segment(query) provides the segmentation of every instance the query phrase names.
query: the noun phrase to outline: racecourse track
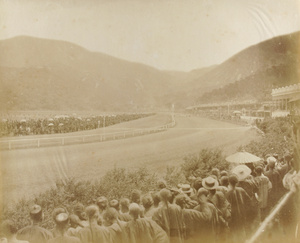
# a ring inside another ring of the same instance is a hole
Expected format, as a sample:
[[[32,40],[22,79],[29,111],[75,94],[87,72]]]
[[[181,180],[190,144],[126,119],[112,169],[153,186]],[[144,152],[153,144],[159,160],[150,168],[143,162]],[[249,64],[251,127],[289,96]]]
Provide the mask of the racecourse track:
[[[109,170],[116,166],[119,167],[134,168],[146,165],[151,170],[160,174],[164,173],[165,169],[168,165],[178,165],[182,163],[185,156],[199,152],[201,148],[214,147],[224,148],[225,156],[235,152],[237,147],[246,144],[257,137],[256,132],[249,127],[199,117],[176,115],[176,126],[165,131],[142,136],[99,143],[80,144],[76,145],[26,149],[0,151],[1,155],[2,190],[4,203],[24,197],[32,197],[33,194],[39,193],[53,185],[57,179],[66,179],[70,177],[74,177],[80,179],[96,179],[102,176]],[[146,126],[145,120],[141,119],[124,124],[123,128],[132,129]],[[160,121],[164,121],[165,116],[162,114],[147,118],[150,126]],[[121,124],[114,126],[109,129],[120,129]]]

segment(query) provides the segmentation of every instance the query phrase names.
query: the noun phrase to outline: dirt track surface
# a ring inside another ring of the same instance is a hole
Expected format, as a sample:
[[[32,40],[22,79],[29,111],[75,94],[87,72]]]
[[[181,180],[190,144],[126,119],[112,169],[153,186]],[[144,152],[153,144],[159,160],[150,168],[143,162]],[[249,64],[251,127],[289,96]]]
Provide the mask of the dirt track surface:
[[[168,165],[178,165],[182,163],[184,157],[190,154],[199,152],[201,148],[212,147],[219,147],[223,148],[226,155],[228,155],[235,152],[237,147],[257,138],[256,132],[247,127],[198,117],[176,116],[177,125],[175,127],[163,132],[136,137],[100,143],[81,144],[77,145],[5,151],[1,151],[1,164],[3,195],[4,203],[13,200],[23,197],[30,197],[34,194],[41,192],[54,184],[56,179],[65,179],[69,177],[75,177],[79,179],[96,179],[102,176],[109,170],[115,166],[119,167],[134,168],[145,165],[150,169],[160,174],[164,173],[165,169]],[[128,128],[135,127],[128,125]]]

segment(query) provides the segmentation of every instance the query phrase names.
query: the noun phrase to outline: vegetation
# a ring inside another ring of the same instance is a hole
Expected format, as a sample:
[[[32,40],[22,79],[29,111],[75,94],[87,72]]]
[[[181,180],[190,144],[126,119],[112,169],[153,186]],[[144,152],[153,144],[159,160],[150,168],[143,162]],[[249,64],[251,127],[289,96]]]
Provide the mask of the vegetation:
[[[94,181],[79,181],[73,178],[66,181],[57,181],[56,186],[36,196],[30,200],[23,199],[14,204],[4,206],[2,217],[4,219],[12,219],[15,223],[18,230],[30,223],[28,209],[33,204],[39,204],[44,209],[45,219],[42,226],[49,229],[53,228],[54,224],[51,214],[54,208],[59,207],[66,208],[69,213],[73,212],[73,208],[77,203],[81,203],[85,205],[95,203],[95,199],[100,196],[106,196],[109,200],[114,199],[119,199],[123,197],[129,197],[133,189],[138,189],[143,193],[145,193],[157,190],[156,184],[159,179],[155,173],[150,172],[147,168],[144,167],[133,170],[128,170],[124,168],[115,168],[107,172],[105,176],[98,180]],[[211,172],[212,168],[218,168],[221,170],[228,169],[229,165],[226,161],[221,149],[206,149],[200,150],[199,154],[190,155],[184,158],[180,167],[168,167],[165,174],[164,178],[169,186],[175,186],[179,183],[186,183],[191,176],[204,178]],[[291,148],[293,148],[293,142],[290,123],[287,119],[277,119],[273,120],[269,119],[259,123],[258,127],[266,134],[261,140],[252,142],[245,147],[246,151],[250,152],[262,157],[268,153],[277,153],[281,155]],[[299,160],[299,149],[297,155]]]
[[[289,120],[290,119],[284,118],[279,118],[273,119],[269,118],[257,124],[258,128],[264,132],[265,136],[258,140],[255,140],[249,143],[245,148],[246,151],[254,154],[258,156],[263,158],[267,155],[277,153],[281,157],[286,153],[291,153],[293,148],[292,129],[292,125]]]

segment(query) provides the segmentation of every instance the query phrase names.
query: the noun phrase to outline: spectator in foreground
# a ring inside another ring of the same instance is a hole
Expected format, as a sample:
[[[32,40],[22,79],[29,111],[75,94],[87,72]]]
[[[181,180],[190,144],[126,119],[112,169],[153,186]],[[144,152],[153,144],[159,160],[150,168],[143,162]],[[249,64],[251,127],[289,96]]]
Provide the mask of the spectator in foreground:
[[[257,166],[255,170],[257,176],[254,179],[258,187],[257,198],[258,202],[258,206],[260,209],[260,218],[261,222],[266,216],[268,212],[268,207],[267,209],[268,203],[269,191],[271,190],[272,186],[271,182],[270,181],[267,177],[262,174],[263,170],[264,169],[260,166]]]
[[[56,218],[58,214],[59,215],[61,213],[66,213],[66,210],[62,208],[55,208],[53,211],[52,215],[53,217],[54,222],[56,222]],[[60,235],[60,230],[58,228],[59,225],[57,223],[56,225],[51,231],[51,232],[53,235],[53,237],[56,237]]]
[[[31,208],[30,213],[30,217],[32,221],[32,225],[28,226],[25,227],[19,230],[17,234],[17,239],[22,240],[28,241],[31,243],[45,243],[49,240],[53,238],[53,236],[51,232],[39,226],[39,225],[43,220],[44,216],[41,208],[39,205],[35,205]]]
[[[233,174],[229,176],[229,182],[231,187],[226,195],[227,199],[231,205],[231,217],[229,221],[229,225],[231,233],[231,237],[233,242],[242,242],[246,239],[247,217],[247,213],[250,203],[251,203],[250,198],[244,189],[240,187],[236,187],[237,183],[238,183],[238,179],[237,175]]]
[[[87,207],[85,211],[89,221],[89,226],[82,229],[78,232],[78,235],[81,241],[81,242],[86,243],[86,242],[91,243],[106,242],[110,242],[110,234],[108,229],[102,226],[99,226],[97,222],[100,215],[98,207],[95,205],[91,205]]]
[[[185,234],[185,228],[183,212],[181,208],[177,205],[170,203],[170,200],[172,196],[171,191],[167,189],[162,189],[159,193],[162,205],[158,209],[153,215],[153,219],[167,234],[169,236],[170,242],[175,243],[180,243],[184,242]]]
[[[17,241],[16,236],[17,231],[15,226],[14,225],[13,221],[9,220],[5,220],[1,225],[1,229],[0,231],[2,234],[2,236],[0,236],[0,242],[7,243],[30,243],[27,241],[18,240]]]
[[[133,243],[169,243],[169,240],[166,233],[164,231],[158,224],[151,219],[141,218],[140,217],[141,210],[139,205],[135,203],[132,203],[129,208],[130,212],[129,212],[132,218],[132,220],[128,222],[126,226],[124,228],[125,233],[125,237],[124,242]]]
[[[77,237],[69,236],[66,234],[65,234],[69,226],[69,218],[68,214],[64,213],[61,213],[57,215],[55,219],[57,234],[54,238],[49,240],[48,243],[56,243],[60,242],[65,243],[79,243],[81,242]]]

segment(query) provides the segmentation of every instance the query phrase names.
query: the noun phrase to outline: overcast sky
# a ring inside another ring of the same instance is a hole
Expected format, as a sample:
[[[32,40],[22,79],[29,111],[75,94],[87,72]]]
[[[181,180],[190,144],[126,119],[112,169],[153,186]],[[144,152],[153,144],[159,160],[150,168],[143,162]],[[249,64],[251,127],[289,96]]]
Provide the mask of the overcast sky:
[[[46,38],[70,41],[93,51],[97,51],[128,60],[147,64],[161,69],[189,71],[193,69],[221,63],[236,53],[249,46],[276,36],[300,30],[300,0],[0,0],[0,39],[5,39],[20,35],[25,35]]]

